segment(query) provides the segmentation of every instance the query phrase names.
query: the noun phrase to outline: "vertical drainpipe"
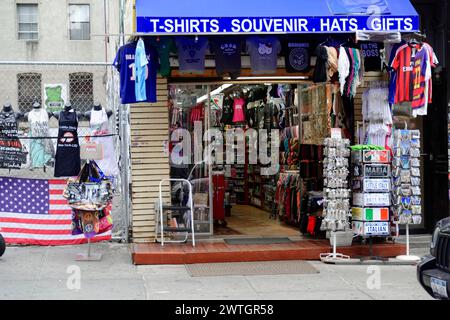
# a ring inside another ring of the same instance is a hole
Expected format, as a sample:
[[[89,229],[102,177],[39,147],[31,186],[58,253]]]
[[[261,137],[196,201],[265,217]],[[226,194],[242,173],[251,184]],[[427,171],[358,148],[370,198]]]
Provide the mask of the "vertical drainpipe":
[[[131,164],[131,150],[130,146],[131,138],[130,136],[131,132],[131,125],[129,111],[130,113],[130,105],[127,105],[123,110],[125,111],[124,120],[126,120],[127,125],[126,130],[126,147],[124,151],[127,157],[126,165],[127,171],[127,177],[125,186],[129,187],[126,194],[127,196],[127,206],[129,223],[128,228],[127,240],[133,240],[133,220],[132,195],[131,189],[132,191]],[[136,0],[132,0],[132,33],[136,33]]]
[[[119,2],[119,32],[120,36],[119,41],[119,45],[121,46],[125,43],[124,32],[124,16],[125,4],[125,0],[118,0]]]
[[[104,38],[105,56],[105,62],[108,62],[108,52],[109,36],[109,32],[107,15],[109,14],[109,6],[107,9],[106,0],[103,1],[104,13],[104,32],[105,36]]]

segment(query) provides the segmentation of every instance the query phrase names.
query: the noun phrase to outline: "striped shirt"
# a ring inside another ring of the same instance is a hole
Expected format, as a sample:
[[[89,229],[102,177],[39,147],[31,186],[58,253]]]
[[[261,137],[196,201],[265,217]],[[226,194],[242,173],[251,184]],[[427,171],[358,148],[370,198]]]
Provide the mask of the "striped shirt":
[[[430,69],[428,51],[423,46],[415,55],[413,59],[413,69],[412,76],[413,80],[411,84],[412,88],[411,89],[413,93],[412,100],[412,108],[415,109],[422,108],[426,106],[428,102],[428,93],[426,88],[430,79],[430,73],[428,69]]]
[[[395,98],[394,103],[398,104],[404,102],[412,102],[412,89],[411,84],[412,80],[413,62],[412,58],[413,52],[413,48],[409,45],[405,45],[397,50],[397,52],[392,64],[392,68],[396,71],[397,75],[396,84]]]
[[[390,103],[394,103],[411,102],[413,99],[413,85],[411,84],[413,80],[411,76],[414,68],[414,59],[413,54],[418,47],[410,44],[406,43],[396,49],[392,60],[391,67],[394,69],[395,73],[391,74],[391,81],[390,86],[392,86],[395,91],[393,102],[390,97]],[[439,63],[436,55],[432,47],[427,43],[423,43],[422,46],[427,50],[429,63],[430,67],[436,67]],[[425,90],[428,94],[427,104],[432,102],[432,92],[431,69],[430,72],[429,78],[426,82]]]

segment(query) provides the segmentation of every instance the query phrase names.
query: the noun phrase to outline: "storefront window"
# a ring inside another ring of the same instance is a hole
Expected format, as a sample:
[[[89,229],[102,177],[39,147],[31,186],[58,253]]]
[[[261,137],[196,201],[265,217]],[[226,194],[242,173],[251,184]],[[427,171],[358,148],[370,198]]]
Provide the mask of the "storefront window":
[[[17,75],[18,95],[18,104],[20,112],[27,112],[32,110],[32,106],[34,102],[42,103],[41,100],[41,96],[42,92],[41,87],[41,74],[37,73],[22,73]]]
[[[170,88],[170,99],[169,103],[170,109],[169,153],[170,169],[170,174],[172,179],[187,179],[191,184],[193,189],[194,209],[194,227],[196,233],[203,233],[210,234],[212,231],[212,221],[210,213],[210,177],[208,160],[203,151],[205,146],[203,139],[203,135],[209,127],[207,120],[208,118],[208,86],[204,85],[172,85]],[[172,203],[186,205],[188,198],[188,189],[186,185],[182,186],[179,182],[173,182],[171,187],[172,193]]]
[[[90,6],[82,4],[83,5],[69,5],[70,40],[90,40]]]

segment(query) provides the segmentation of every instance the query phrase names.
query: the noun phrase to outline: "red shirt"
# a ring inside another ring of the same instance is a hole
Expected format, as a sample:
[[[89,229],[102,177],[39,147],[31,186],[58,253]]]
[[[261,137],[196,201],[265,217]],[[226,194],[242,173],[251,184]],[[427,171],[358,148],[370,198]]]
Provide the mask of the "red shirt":
[[[413,54],[413,48],[420,49],[419,45],[404,44],[404,45],[398,48],[391,66],[394,68],[397,74],[395,98],[394,103],[411,102],[414,95],[412,81],[413,71],[415,62],[412,56]],[[426,49],[430,65],[434,68],[439,63],[432,47],[427,43],[423,43],[422,47]],[[428,81],[428,103],[432,103],[432,82],[430,78]]]
[[[412,80],[413,63],[412,58],[413,48],[408,45],[403,47],[398,50],[394,59],[392,65],[397,74],[397,79],[395,95],[394,103],[398,104],[404,102],[408,102],[412,101],[412,96],[413,96],[411,84]]]

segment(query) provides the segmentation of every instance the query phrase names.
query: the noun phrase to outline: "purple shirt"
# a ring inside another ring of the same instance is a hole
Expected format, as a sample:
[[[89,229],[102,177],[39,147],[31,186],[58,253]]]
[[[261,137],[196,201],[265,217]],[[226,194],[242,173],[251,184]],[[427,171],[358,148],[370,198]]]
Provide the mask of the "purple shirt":
[[[279,41],[276,37],[272,36],[255,36],[248,38],[247,43],[247,50],[250,56],[252,73],[255,74],[270,74],[276,72],[277,64],[277,57],[281,50],[281,45]]]

